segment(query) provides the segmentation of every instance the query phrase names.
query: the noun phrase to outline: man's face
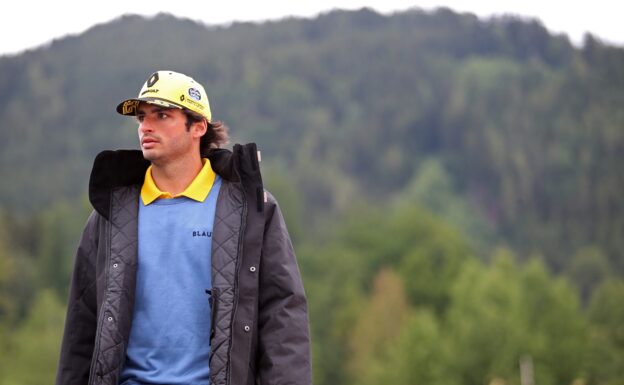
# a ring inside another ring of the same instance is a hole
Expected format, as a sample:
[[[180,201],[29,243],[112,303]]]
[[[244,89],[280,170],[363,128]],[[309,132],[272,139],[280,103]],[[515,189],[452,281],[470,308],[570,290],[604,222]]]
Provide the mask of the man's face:
[[[194,127],[189,131],[186,127],[186,115],[179,109],[169,109],[158,106],[145,103],[141,103],[138,108],[136,117],[139,124],[138,129],[138,134],[142,151],[144,158],[155,164],[162,164],[191,155],[193,151],[198,152],[197,145],[194,141]]]

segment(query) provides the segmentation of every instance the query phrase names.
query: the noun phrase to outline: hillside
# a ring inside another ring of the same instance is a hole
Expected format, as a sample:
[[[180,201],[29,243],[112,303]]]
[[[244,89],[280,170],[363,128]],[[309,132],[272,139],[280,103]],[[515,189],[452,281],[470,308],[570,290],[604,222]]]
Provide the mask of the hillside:
[[[227,122],[234,142],[257,142],[262,152],[263,180],[282,205],[297,254],[309,299],[316,384],[328,385],[518,383],[518,362],[528,357],[535,362],[536,384],[620,384],[624,374],[624,344],[620,334],[624,316],[624,172],[624,49],[606,45],[588,34],[582,48],[573,47],[565,36],[551,34],[538,21],[512,18],[483,19],[443,9],[428,13],[417,9],[386,16],[364,9],[357,11],[335,11],[310,19],[288,19],[260,24],[245,23],[213,28],[164,14],[151,18],[127,16],[20,55],[0,58],[0,280],[0,384],[49,384],[55,369],[66,295],[76,242],[90,208],[85,199],[92,158],[103,149],[136,148],[136,123],[113,112],[118,102],[138,91],[146,77],[156,69],[172,69],[190,74],[206,86],[215,118]]]
[[[73,201],[84,196],[92,158],[102,149],[136,147],[133,122],[115,115],[113,108],[119,100],[136,92],[147,74],[156,69],[172,69],[192,74],[207,85],[215,117],[228,123],[235,141],[256,141],[264,153],[268,169],[294,182],[305,226],[313,223],[314,213],[345,210],[352,198],[389,200],[408,193],[429,164],[444,175],[450,192],[478,211],[476,222],[458,224],[485,240],[502,236],[525,254],[539,250],[546,253],[551,265],[560,270],[569,254],[582,247],[599,245],[621,272],[624,225],[623,175],[621,171],[624,145],[622,101],[624,97],[624,51],[604,45],[588,36],[583,49],[575,49],[564,36],[551,35],[538,21],[510,19],[479,20],[475,16],[442,9],[430,14],[416,10],[385,17],[367,9],[354,12],[335,11],[312,19],[290,19],[264,24],[235,24],[229,27],[209,27],[163,14],[153,18],[127,16],[19,56],[0,58],[0,117],[4,139],[0,144],[0,177],[7,182],[0,187],[0,204],[16,213],[31,213],[54,203],[59,196]]]

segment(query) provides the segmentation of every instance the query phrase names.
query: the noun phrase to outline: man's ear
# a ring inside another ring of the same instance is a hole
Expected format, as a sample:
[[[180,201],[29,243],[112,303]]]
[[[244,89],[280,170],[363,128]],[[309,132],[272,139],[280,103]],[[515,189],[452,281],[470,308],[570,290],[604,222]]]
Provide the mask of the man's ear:
[[[198,138],[204,135],[207,131],[207,122],[204,118],[200,121],[194,122],[191,127],[192,129],[193,136]]]

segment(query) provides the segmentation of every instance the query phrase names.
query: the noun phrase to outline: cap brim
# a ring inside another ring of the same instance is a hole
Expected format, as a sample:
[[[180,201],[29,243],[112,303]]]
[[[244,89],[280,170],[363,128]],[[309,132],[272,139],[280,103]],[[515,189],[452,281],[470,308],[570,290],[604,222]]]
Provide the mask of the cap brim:
[[[116,110],[119,114],[127,116],[135,116],[140,103],[143,102],[160,106],[167,108],[172,108],[183,109],[183,106],[164,99],[149,97],[145,98],[136,98],[128,99],[123,101],[117,106]]]

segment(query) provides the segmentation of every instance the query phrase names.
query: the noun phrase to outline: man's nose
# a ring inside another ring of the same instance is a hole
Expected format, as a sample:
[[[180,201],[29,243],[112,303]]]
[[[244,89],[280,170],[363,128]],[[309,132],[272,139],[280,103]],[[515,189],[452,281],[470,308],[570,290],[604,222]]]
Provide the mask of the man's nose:
[[[145,133],[149,132],[153,132],[153,125],[150,123],[149,123],[147,119],[144,119],[143,121],[139,123],[139,132]]]

